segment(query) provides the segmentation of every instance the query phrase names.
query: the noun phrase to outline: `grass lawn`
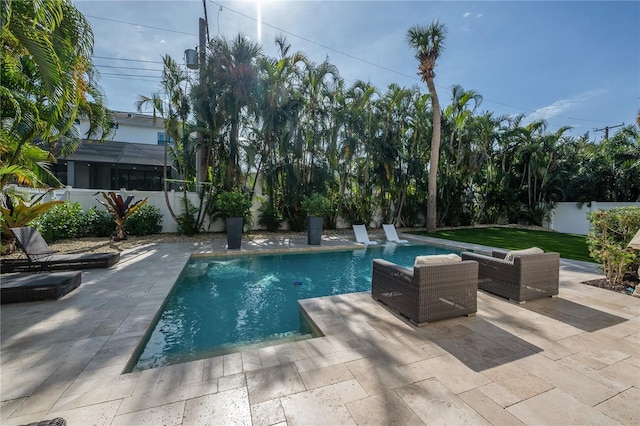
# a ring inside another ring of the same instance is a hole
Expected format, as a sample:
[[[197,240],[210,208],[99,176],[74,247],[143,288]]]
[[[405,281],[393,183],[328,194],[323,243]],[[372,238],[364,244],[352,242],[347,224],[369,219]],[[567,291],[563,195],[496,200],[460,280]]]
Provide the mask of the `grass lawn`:
[[[500,227],[491,227],[487,228],[465,228],[439,231],[433,234],[428,234],[424,232],[412,232],[416,234],[456,241],[483,245],[513,250],[523,249],[531,247],[538,247],[547,252],[558,252],[564,258],[591,262],[595,262],[589,255],[585,236],[579,235],[554,232]]]

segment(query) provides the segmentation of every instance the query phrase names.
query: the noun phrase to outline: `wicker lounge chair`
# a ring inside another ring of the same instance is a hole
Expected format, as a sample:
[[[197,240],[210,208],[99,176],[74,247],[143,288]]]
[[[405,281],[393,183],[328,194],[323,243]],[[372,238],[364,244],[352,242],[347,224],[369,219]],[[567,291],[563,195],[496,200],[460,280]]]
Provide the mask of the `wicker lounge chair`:
[[[32,227],[20,227],[16,228],[10,228],[12,232],[28,259],[2,259],[2,273],[13,272],[38,270],[72,270],[98,268],[107,268],[118,262],[120,258],[119,252],[99,253],[64,254],[54,254],[42,236],[36,228]]]
[[[372,277],[372,297],[406,317],[414,324],[420,325],[433,321],[465,315],[470,316],[477,312],[477,291],[478,263],[474,261],[450,261],[444,263],[416,265],[411,269],[405,268],[382,259],[374,259]]]
[[[400,239],[397,233],[397,231],[394,225],[392,224],[384,224],[382,225],[387,241],[397,243],[409,243],[409,241],[408,240]]]
[[[509,299],[521,303],[537,298],[557,296],[559,292],[559,254],[551,252],[547,253],[525,254],[500,250],[494,250],[491,256],[466,252],[462,253],[463,260],[476,260],[479,264],[479,278],[478,287],[483,290]]]
[[[66,272],[44,273],[25,273],[4,275],[0,284],[0,303],[3,304],[47,300],[57,300],[80,286],[82,278],[82,272],[78,271],[64,271]]]
[[[365,224],[357,225],[352,225],[355,236],[357,242],[363,244],[367,245],[371,245],[378,244],[378,242],[370,240],[368,234]]]

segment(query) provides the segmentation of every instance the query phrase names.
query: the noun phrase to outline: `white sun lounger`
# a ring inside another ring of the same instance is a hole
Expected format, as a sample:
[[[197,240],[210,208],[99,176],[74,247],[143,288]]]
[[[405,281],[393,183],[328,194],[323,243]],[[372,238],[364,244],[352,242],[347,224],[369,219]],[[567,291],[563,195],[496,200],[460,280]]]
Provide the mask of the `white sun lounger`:
[[[364,224],[360,225],[354,225],[356,224],[352,225],[354,231],[355,237],[357,242],[362,244],[369,245],[378,244],[377,241],[373,241],[369,239],[367,229],[366,231],[366,226]]]
[[[392,224],[383,224],[383,230],[384,230],[387,241],[398,243],[407,243],[410,241],[400,239],[398,235],[394,225]]]

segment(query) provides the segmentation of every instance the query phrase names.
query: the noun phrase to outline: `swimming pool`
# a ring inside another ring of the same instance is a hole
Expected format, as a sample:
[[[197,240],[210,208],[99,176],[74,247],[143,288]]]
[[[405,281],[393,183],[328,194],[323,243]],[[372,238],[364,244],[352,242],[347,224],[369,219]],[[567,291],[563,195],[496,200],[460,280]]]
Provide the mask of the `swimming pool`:
[[[141,370],[234,352],[251,345],[271,344],[275,341],[303,339],[312,337],[311,327],[301,316],[297,301],[301,299],[371,290],[372,259],[382,258],[407,267],[413,266],[415,256],[450,253],[454,250],[424,245],[388,245],[370,246],[366,249],[278,254],[251,254],[234,257],[224,256],[191,259],[168,296],[148,335],[148,339],[131,371]]]

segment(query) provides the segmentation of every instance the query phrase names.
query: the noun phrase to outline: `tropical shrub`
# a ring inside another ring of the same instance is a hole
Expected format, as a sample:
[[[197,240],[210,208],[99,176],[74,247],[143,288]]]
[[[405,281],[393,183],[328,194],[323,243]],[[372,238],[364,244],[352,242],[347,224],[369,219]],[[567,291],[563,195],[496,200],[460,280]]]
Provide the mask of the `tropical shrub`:
[[[223,191],[216,198],[216,208],[222,218],[235,217],[242,217],[246,223],[250,222],[250,211],[252,204],[248,195],[239,191]]]
[[[115,231],[115,223],[111,215],[108,211],[92,207],[87,211],[83,211],[81,222],[81,236],[88,237],[110,237]]]
[[[183,210],[181,214],[177,216],[178,233],[186,235],[196,235],[200,232],[198,221],[196,217],[198,210],[188,198],[186,195],[183,198]]]
[[[58,204],[63,202],[58,200],[44,202],[40,202],[48,192],[35,196],[27,203],[28,194],[13,190],[3,190],[0,196],[0,221],[2,248],[2,253],[12,253],[15,249],[15,239],[9,228],[19,227],[23,227],[28,225],[48,210]]]
[[[331,213],[332,209],[331,204],[329,199],[321,194],[317,193],[313,193],[310,197],[305,197],[302,201],[301,205],[303,210],[309,216],[323,217]]]
[[[146,204],[147,197],[132,204],[134,196],[128,196],[124,201],[121,195],[112,191],[108,193],[100,192],[93,195],[101,194],[105,201],[95,198],[99,203],[105,206],[112,215],[116,225],[116,230],[113,237],[114,241],[118,241],[125,240],[127,237],[125,226],[126,220],[139,208]]]
[[[587,214],[588,218],[591,223],[591,229],[587,237],[587,241],[591,257],[600,262],[607,280],[613,283],[620,283],[623,279],[625,274],[632,271],[640,261],[640,251],[627,247],[629,242],[640,228],[640,207],[632,206],[611,209],[607,211],[600,210]]]
[[[277,231],[280,227],[283,220],[283,216],[280,210],[275,207],[271,202],[267,202],[262,204],[259,210],[259,224],[266,227],[268,231],[272,232]]]
[[[52,242],[60,240],[81,237],[83,229],[83,212],[80,203],[76,202],[65,202],[56,205],[44,212],[34,223],[43,237],[48,242]]]
[[[160,233],[162,229],[162,223],[163,217],[161,212],[158,207],[147,204],[141,207],[128,218],[125,225],[126,230],[128,234],[142,236]]]

